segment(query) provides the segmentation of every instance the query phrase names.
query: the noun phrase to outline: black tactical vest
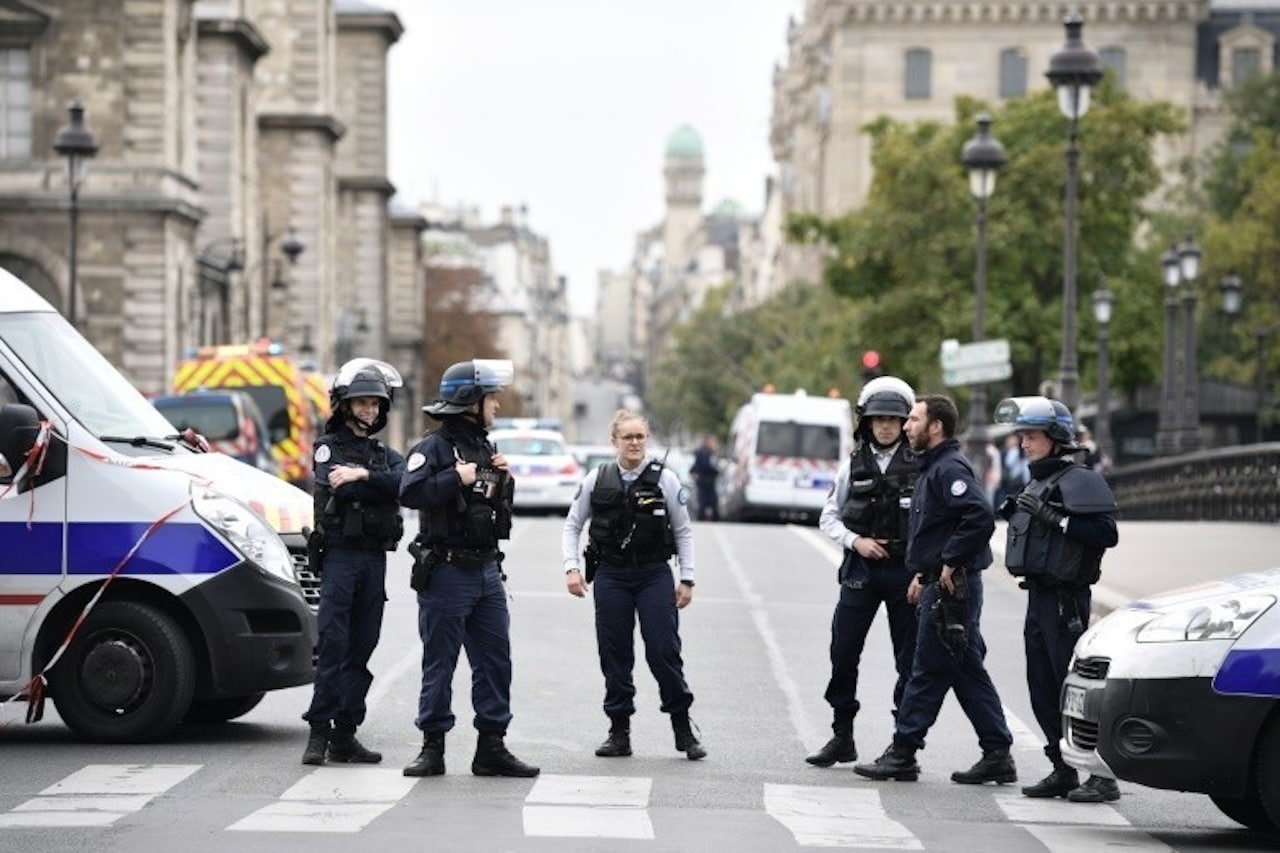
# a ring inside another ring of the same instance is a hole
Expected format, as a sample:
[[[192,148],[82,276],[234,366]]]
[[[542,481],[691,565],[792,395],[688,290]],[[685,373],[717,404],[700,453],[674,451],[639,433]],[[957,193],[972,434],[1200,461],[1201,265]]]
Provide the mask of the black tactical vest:
[[[1066,536],[1059,526],[1046,524],[1020,509],[1009,518],[1005,559],[1005,565],[1012,575],[1037,579],[1051,585],[1078,586],[1096,583],[1099,579],[1103,549],[1088,547]],[[1094,512],[1114,506],[1114,499],[1104,479],[1072,463],[1041,479],[1032,479],[1022,491],[1062,506],[1068,514]]]
[[[665,498],[660,483],[663,464],[651,459],[641,474],[628,488],[624,486],[617,462],[603,463],[599,468],[591,499],[592,514],[588,531],[589,540],[605,562],[629,564],[635,563],[666,562],[675,552],[674,539]]]
[[[910,513],[910,504],[915,482],[919,475],[919,458],[906,444],[901,444],[883,473],[877,465],[869,443],[863,442],[851,453],[848,493],[841,507],[841,520],[849,530],[859,535],[887,541],[890,554],[899,557],[904,556]]]
[[[511,495],[514,483],[506,473],[492,465],[492,449],[486,445],[452,444],[451,449],[456,461],[477,464],[477,480],[468,487],[461,487],[455,507],[432,510],[427,519],[427,536],[430,540],[443,543],[450,547],[480,550],[495,550],[500,539],[509,538],[511,529]],[[447,436],[441,435],[447,442]]]
[[[336,492],[326,484],[317,482],[313,492],[315,515],[327,541],[358,548],[378,548],[394,552],[403,534],[403,522],[398,503],[394,501],[375,503],[341,500]],[[334,464],[351,464],[366,468],[372,474],[389,472],[391,468],[387,448],[376,439],[363,439],[346,430],[331,434],[331,446]]]

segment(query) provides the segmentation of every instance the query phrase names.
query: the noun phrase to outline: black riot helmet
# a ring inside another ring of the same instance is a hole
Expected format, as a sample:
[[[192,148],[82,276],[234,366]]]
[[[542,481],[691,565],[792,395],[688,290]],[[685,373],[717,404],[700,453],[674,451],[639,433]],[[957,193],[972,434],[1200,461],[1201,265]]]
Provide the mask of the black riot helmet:
[[[437,400],[423,407],[423,411],[435,418],[467,412],[487,395],[501,392],[512,383],[514,376],[514,368],[511,360],[474,359],[469,361],[455,363],[445,370],[441,378]]]
[[[906,382],[894,376],[883,376],[871,380],[864,385],[859,395],[856,407],[858,422],[856,433],[861,437],[868,440],[872,438],[870,430],[870,418],[874,416],[885,416],[896,417],[905,422],[908,417],[915,402],[914,392]]]
[[[327,429],[332,430],[342,423],[350,411],[350,404],[342,405],[350,400],[361,397],[375,397],[380,399],[378,417],[368,431],[371,436],[385,427],[395,389],[403,386],[403,380],[397,370],[385,362],[369,358],[357,358],[345,363],[336,374],[330,388],[331,415],[327,423]]]
[[[993,419],[995,423],[1012,425],[1015,432],[1034,431],[1043,431],[1051,441],[1069,451],[1076,450],[1074,421],[1069,409],[1059,401],[1040,396],[1005,398],[996,407]]]

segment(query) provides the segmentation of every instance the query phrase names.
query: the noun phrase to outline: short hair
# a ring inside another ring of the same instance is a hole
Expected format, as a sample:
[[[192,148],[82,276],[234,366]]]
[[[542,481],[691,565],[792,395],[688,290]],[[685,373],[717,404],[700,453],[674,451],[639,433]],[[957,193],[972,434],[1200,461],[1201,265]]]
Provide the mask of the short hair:
[[[933,394],[928,394],[917,398],[917,403],[924,403],[927,421],[937,421],[941,423],[944,438],[949,439],[954,436],[959,418],[958,410],[953,400],[945,395]]]
[[[647,417],[636,411],[624,408],[620,408],[615,411],[610,422],[610,439],[617,438],[619,434],[619,428],[621,424],[626,421],[635,420],[640,422],[644,425],[644,429],[647,435],[651,430]]]

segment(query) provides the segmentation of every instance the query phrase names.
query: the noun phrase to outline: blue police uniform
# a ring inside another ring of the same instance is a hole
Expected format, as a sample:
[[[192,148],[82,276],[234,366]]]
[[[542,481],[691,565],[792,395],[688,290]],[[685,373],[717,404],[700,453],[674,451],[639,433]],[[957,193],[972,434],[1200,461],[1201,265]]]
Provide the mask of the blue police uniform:
[[[921,474],[913,494],[906,566],[927,584],[919,601],[917,643],[911,676],[903,694],[894,734],[894,743],[912,750],[923,748],[926,734],[935,721],[948,690],[953,690],[975,730],[984,754],[1009,749],[1013,739],[1004,717],[1000,698],[983,664],[986,648],[980,629],[983,592],[981,572],[993,563],[989,541],[994,529],[994,513],[968,461],[962,456],[957,439],[948,439],[921,455]],[[944,564],[964,573],[968,588],[963,625],[967,642],[958,657],[951,653],[937,630],[939,590],[937,579]]]
[[[404,462],[402,455],[373,438],[358,436],[343,423],[318,437],[314,450],[315,490],[315,515],[323,553],[318,620],[319,639],[312,701],[303,718],[314,724],[333,723],[336,740],[353,733],[366,717],[366,699],[373,677],[367,665],[379,639],[385,601],[386,551],[395,550],[404,530],[397,499]],[[369,479],[347,483],[335,489],[329,485],[329,473],[339,465],[361,466],[369,471]],[[330,760],[340,760],[334,746],[330,744]]]
[[[870,628],[881,603],[885,606],[898,676],[893,692],[895,716],[910,674],[915,646],[916,621],[915,606],[906,599],[911,576],[904,563],[909,501],[918,472],[918,461],[904,440],[886,449],[875,448],[872,442],[864,439],[841,465],[818,522],[821,530],[845,549],[838,573],[839,599],[832,616],[830,651],[831,675],[823,696],[832,708],[834,740],[806,761],[819,766],[857,760],[852,740],[853,719],[861,708],[857,695],[860,659]],[[865,560],[853,547],[860,535],[885,541],[886,559]]]

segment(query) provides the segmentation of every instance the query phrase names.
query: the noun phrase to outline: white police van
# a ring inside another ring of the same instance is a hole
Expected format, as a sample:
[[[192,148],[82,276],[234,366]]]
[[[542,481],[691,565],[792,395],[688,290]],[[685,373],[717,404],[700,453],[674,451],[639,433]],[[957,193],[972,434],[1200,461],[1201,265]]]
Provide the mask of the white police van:
[[[1224,814],[1253,829],[1280,830],[1280,604],[1280,568],[1210,582],[1144,599],[1112,613],[1087,630],[1078,641],[1060,699],[1064,718],[1063,759],[1080,770],[1158,788],[1207,794]]]
[[[43,694],[52,698],[62,719],[81,737],[120,742],[161,739],[182,721],[219,722],[238,717],[256,705],[266,691],[311,682],[316,621],[298,582],[295,560],[281,533],[293,538],[297,554],[305,554],[301,532],[313,519],[310,495],[222,454],[199,452],[198,442],[183,443],[171,424],[46,301],[9,273],[0,270],[0,591],[0,700],[26,698],[28,720],[40,716]],[[22,708],[16,703],[0,706],[6,716]]]

